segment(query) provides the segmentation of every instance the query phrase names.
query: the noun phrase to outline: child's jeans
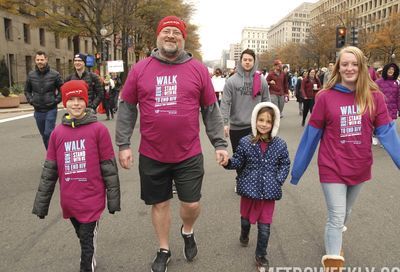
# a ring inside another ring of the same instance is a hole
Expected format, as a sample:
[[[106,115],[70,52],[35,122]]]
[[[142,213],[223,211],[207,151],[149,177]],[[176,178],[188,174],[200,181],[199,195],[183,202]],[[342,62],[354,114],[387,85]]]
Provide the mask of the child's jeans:
[[[325,249],[327,255],[339,255],[342,247],[342,234],[344,225],[347,221],[351,212],[352,207],[362,187],[362,183],[354,186],[349,186],[344,184],[334,183],[321,183],[328,211],[328,217],[325,229]]]
[[[74,218],[70,218],[71,222],[75,229],[77,235],[80,241],[81,249],[81,253],[80,272],[94,271],[96,263],[95,262],[96,242],[98,230],[98,221],[87,223],[81,223]]]
[[[267,254],[267,249],[269,240],[270,232],[270,224],[264,224],[259,222],[257,223],[258,229],[257,244],[255,252],[256,256],[266,256]],[[241,225],[242,231],[249,233],[251,225],[250,224],[249,220],[242,217],[241,218]]]

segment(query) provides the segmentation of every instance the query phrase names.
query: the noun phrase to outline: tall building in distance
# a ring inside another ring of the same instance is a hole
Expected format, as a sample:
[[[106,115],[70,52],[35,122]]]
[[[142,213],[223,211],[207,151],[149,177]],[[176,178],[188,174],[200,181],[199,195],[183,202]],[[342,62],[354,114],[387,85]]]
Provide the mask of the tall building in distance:
[[[304,43],[310,28],[309,18],[310,16],[310,12],[314,4],[312,3],[304,2],[287,15],[277,23],[271,26],[268,34],[268,38],[269,48],[276,48],[284,45],[291,42],[296,43]]]
[[[316,24],[322,20],[333,22],[339,25],[341,24],[347,26],[354,26],[364,30],[368,33],[378,31],[382,24],[386,21],[392,13],[400,13],[400,0],[357,0],[343,1],[321,0],[315,3],[310,13],[310,21],[311,25]]]
[[[241,51],[242,51],[248,48],[253,50],[256,54],[260,54],[268,50],[268,34],[269,28],[257,27],[246,27],[242,30],[241,39]]]
[[[229,60],[234,60],[237,65],[240,59],[240,55],[242,51],[240,43],[230,44],[229,56]]]

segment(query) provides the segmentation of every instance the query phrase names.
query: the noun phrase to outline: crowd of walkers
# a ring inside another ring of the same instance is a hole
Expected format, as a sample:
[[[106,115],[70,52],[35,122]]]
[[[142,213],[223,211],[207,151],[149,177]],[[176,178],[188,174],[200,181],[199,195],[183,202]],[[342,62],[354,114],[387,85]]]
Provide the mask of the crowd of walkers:
[[[95,74],[85,69],[86,56],[80,53],[74,56],[75,72],[63,80],[57,72],[49,68],[46,54],[40,50],[35,56],[36,70],[29,74],[25,91],[28,101],[35,109],[35,119],[47,151],[32,212],[42,219],[46,217],[57,180],[60,185],[60,200],[63,217],[70,220],[81,245],[80,271],[94,271],[96,267],[96,241],[99,228],[98,223],[105,208],[112,214],[122,209],[117,157],[121,168],[130,169],[134,158],[130,142],[139,140],[132,137],[138,117],[140,122],[139,171],[141,199],[151,207],[151,218],[158,244],[150,269],[154,272],[165,272],[173,255],[170,247],[171,211],[174,184],[180,204],[180,235],[183,241],[183,255],[189,263],[197,256],[198,251],[194,225],[200,214],[201,189],[205,170],[200,142],[200,119],[215,151],[216,163],[226,169],[236,170],[236,191],[240,198],[238,243],[248,247],[251,224],[257,224],[257,243],[254,256],[257,268],[262,272],[269,269],[268,248],[276,201],[282,199],[282,187],[290,172],[291,162],[286,141],[277,135],[284,116],[284,105],[292,98],[296,97],[304,131],[295,155],[291,172],[291,184],[297,185],[308,166],[319,143],[318,165],[320,182],[325,199],[328,216],[325,227],[325,253],[322,257],[322,265],[328,271],[339,271],[344,265],[343,235],[353,206],[365,182],[371,179],[372,152],[371,139],[374,134],[400,169],[400,142],[394,121],[400,112],[399,68],[394,62],[384,66],[381,78],[374,82],[362,51],[354,46],[345,47],[339,52],[337,61],[329,63],[328,68],[319,70],[312,68],[289,74],[289,67],[277,58],[270,71],[258,72],[257,57],[253,50],[247,49],[242,52],[238,66],[229,76],[223,77],[219,68],[211,79],[208,69],[184,49],[188,34],[185,22],[174,16],[167,16],[160,21],[156,30],[157,46],[146,59],[140,61],[131,69],[123,86],[116,73],[101,79]],[[113,119],[118,106],[115,136],[119,154],[115,156],[109,131],[97,118],[96,112],[102,103],[107,119]],[[61,100],[67,112],[56,127],[57,105]],[[233,153],[228,154],[228,137]]]

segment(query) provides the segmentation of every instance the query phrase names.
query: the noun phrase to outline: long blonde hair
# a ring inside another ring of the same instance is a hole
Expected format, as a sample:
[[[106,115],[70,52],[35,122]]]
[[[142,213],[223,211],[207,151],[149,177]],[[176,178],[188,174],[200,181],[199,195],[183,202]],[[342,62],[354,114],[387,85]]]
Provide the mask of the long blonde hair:
[[[379,89],[375,82],[371,79],[368,72],[368,68],[366,58],[362,51],[358,48],[353,46],[349,46],[340,50],[338,58],[334,66],[331,77],[324,87],[328,90],[333,88],[334,85],[342,82],[342,78],[339,72],[341,58],[344,53],[348,53],[352,54],[356,57],[358,66],[358,77],[356,83],[355,97],[356,103],[359,109],[359,114],[364,114],[368,108],[371,115],[375,108],[373,101],[372,91],[377,91]]]

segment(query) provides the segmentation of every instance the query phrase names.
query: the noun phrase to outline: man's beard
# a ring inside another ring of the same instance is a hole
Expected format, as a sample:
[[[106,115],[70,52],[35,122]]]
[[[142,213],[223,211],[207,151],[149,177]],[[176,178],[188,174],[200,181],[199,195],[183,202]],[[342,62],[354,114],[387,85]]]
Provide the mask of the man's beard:
[[[169,42],[174,43],[175,46],[171,47],[172,46],[167,47],[166,44],[163,45],[159,47],[160,53],[164,56],[168,58],[173,58],[178,56],[182,51],[183,50],[179,48],[178,43],[175,43],[175,41],[166,41],[165,43]]]
[[[166,46],[162,46],[160,50],[162,54],[163,55],[167,57],[175,57],[179,55],[180,51],[178,47],[179,46],[177,46],[173,48],[169,47],[167,48]]]

